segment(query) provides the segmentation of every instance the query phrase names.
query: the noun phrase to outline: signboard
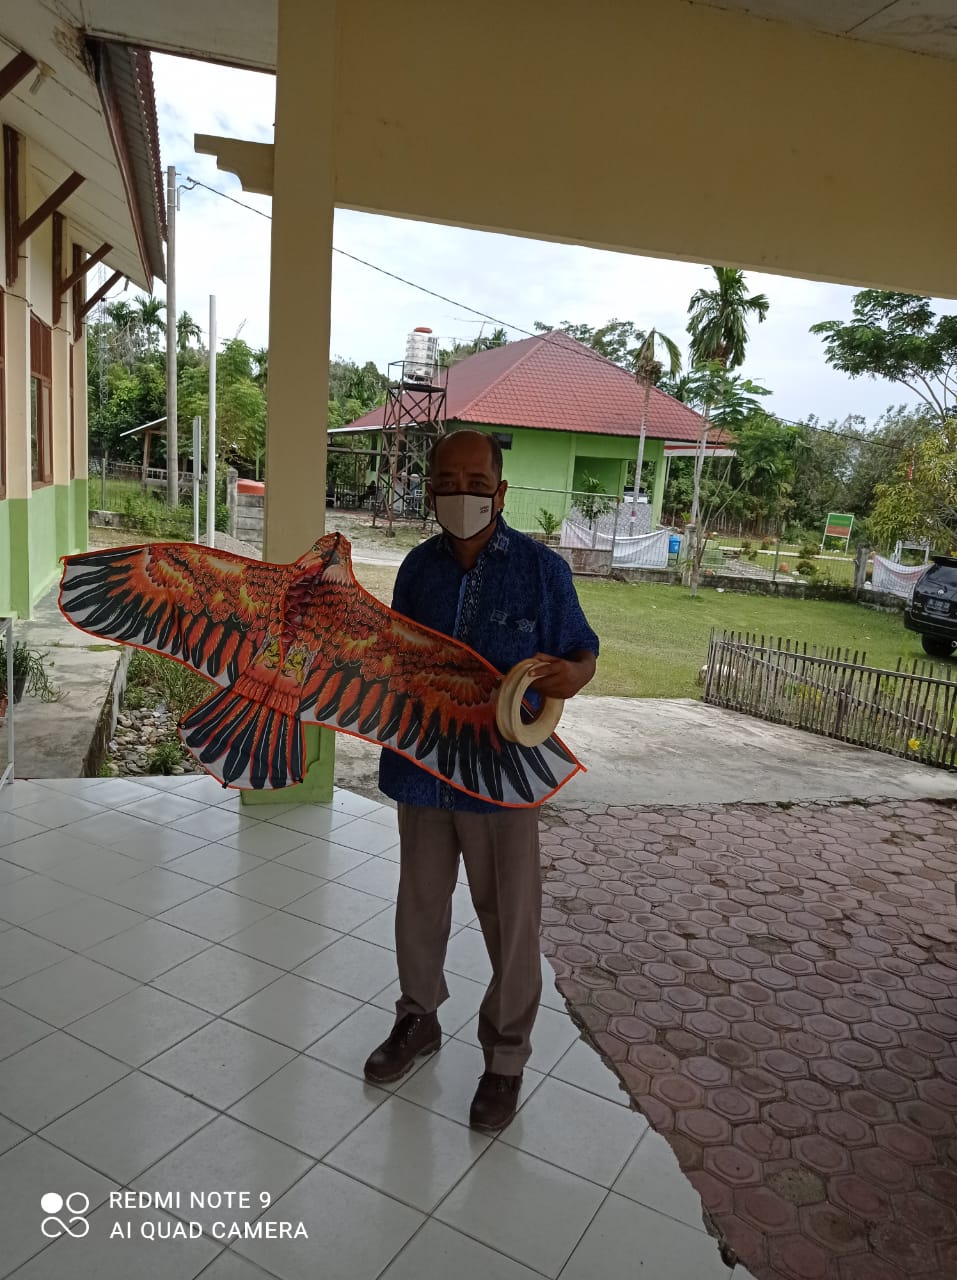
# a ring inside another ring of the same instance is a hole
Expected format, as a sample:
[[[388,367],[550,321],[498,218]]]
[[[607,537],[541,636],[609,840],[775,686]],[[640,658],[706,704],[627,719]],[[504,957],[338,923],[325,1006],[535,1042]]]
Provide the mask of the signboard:
[[[846,549],[850,539],[854,516],[849,514],[829,513],[827,517],[824,534],[821,545],[822,552],[828,537],[844,540]]]

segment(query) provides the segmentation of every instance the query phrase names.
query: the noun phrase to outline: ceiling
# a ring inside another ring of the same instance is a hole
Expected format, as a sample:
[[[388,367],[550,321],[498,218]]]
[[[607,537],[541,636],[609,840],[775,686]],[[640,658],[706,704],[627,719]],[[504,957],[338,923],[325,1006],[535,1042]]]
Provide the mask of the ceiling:
[[[942,58],[957,59],[957,5],[954,0],[698,0],[713,7],[741,12],[771,20],[808,27],[818,31]]]
[[[227,22],[215,0],[121,0],[55,0],[55,8],[61,19],[69,15],[75,24],[104,39],[130,40],[158,50],[204,57],[266,71],[275,71],[277,0],[230,0]],[[957,59],[957,5],[954,0],[690,0],[697,3],[815,29],[822,32],[938,57]]]

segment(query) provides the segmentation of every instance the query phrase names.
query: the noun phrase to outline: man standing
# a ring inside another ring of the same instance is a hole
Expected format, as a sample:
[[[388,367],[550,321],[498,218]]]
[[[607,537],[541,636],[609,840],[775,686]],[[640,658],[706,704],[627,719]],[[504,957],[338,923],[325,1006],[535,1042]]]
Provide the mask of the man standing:
[[[366,1060],[365,1077],[378,1083],[396,1080],[409,1071],[418,1056],[438,1050],[442,1037],[436,1009],[449,995],[443,972],[460,853],[464,860],[472,897],[494,973],[480,1009],[478,1034],[486,1065],[469,1112],[472,1127],[497,1132],[513,1118],[541,993],[539,934],[541,911],[538,808],[507,808],[476,799],[439,780],[396,753],[384,749],[380,765],[380,788],[398,803],[401,866],[396,918],[396,944],[401,993],[392,1034]],[[534,688],[540,695],[568,699],[593,678],[599,645],[582,612],[567,564],[547,547],[509,528],[502,517],[506,487],[499,442],[483,432],[462,430],[440,438],[431,452],[427,494],[443,532],[411,551],[398,571],[392,605],[396,611],[471,646],[503,673],[525,658],[539,659]]]

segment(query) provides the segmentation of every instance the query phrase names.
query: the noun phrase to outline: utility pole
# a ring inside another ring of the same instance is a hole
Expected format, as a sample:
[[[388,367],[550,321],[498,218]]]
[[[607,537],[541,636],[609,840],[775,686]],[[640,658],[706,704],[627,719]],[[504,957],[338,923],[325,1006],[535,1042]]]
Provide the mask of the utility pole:
[[[166,292],[167,328],[167,363],[166,368],[167,392],[167,505],[174,509],[179,504],[177,397],[177,339],[175,277],[175,230],[177,194],[175,166],[167,166],[167,288]]]
[[[208,434],[207,495],[207,532],[206,545],[212,549],[215,545],[216,483],[217,479],[215,454],[216,446],[216,384],[217,362],[216,301],[215,295],[210,295],[209,306],[209,389]]]

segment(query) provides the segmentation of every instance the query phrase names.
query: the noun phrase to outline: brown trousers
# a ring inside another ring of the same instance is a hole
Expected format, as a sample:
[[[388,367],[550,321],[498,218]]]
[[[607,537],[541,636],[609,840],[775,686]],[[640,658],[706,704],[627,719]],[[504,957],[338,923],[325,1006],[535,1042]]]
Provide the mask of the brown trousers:
[[[538,832],[539,809],[508,809],[489,814],[451,811],[399,804],[400,874],[396,918],[396,942],[401,995],[396,1005],[398,1019],[409,1013],[420,1015],[436,1010],[449,995],[443,971],[452,918],[451,900],[456,883],[460,853],[464,859],[471,895],[494,973],[479,1012],[478,1038],[484,1052],[486,1070],[506,1075],[519,1075],[531,1053],[530,1035],[537,1013],[542,989],[539,938],[542,898]]]

